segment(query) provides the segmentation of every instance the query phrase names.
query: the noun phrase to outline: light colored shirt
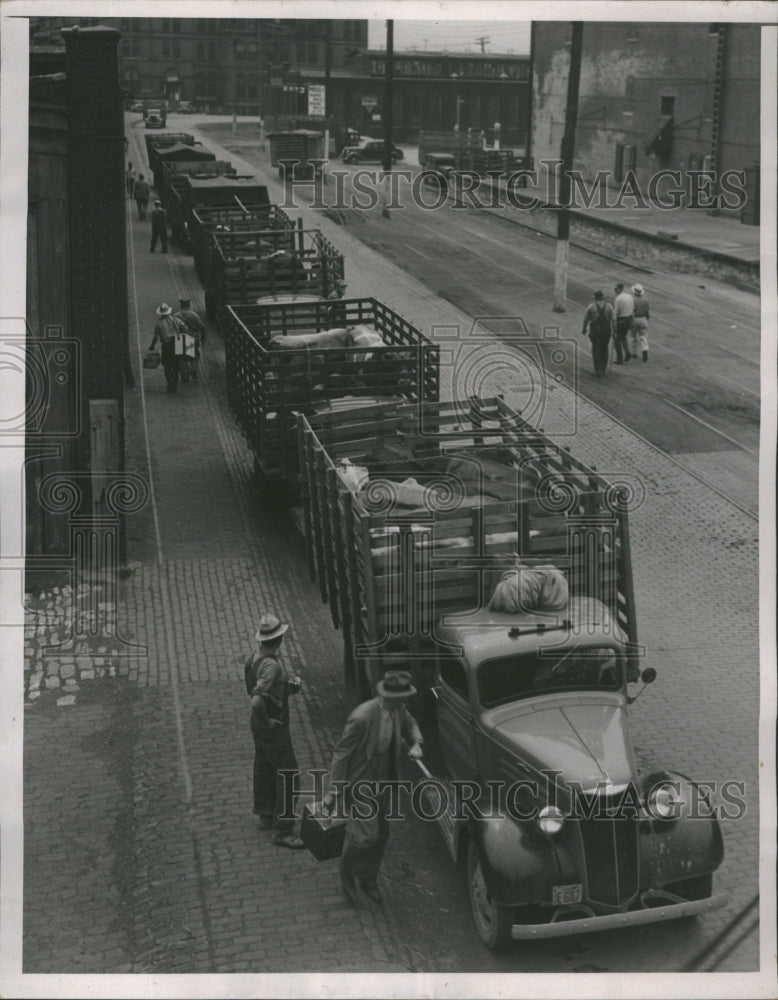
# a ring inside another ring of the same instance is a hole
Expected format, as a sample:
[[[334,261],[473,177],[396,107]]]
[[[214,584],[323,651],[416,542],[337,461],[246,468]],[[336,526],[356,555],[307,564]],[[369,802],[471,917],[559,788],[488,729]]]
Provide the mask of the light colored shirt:
[[[634,299],[631,293],[623,291],[615,297],[614,305],[616,317],[631,317],[634,313]]]

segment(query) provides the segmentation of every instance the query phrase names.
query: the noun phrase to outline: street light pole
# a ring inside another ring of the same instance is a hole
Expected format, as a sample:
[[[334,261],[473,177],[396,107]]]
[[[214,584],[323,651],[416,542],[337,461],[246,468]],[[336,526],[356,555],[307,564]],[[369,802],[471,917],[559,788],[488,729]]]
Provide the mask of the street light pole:
[[[383,159],[384,181],[384,202],[382,212],[384,218],[390,218],[388,207],[392,165],[393,83],[393,20],[386,20],[386,72],[384,102],[384,154]]]

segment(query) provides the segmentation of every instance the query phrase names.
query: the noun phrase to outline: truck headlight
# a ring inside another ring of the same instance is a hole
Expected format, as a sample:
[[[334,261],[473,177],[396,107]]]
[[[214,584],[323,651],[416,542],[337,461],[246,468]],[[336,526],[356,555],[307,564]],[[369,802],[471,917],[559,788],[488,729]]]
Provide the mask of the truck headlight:
[[[538,826],[543,833],[553,835],[559,832],[562,828],[565,822],[565,818],[562,812],[557,807],[548,805],[539,812],[537,819]]]
[[[669,820],[679,818],[683,802],[679,785],[675,782],[664,782],[651,789],[647,798],[647,806],[650,813],[655,819]]]

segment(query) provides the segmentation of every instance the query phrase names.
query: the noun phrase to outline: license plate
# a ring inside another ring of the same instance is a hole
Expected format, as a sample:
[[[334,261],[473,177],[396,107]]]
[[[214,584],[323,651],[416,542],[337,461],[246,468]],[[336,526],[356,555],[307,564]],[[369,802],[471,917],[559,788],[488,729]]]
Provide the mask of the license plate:
[[[552,904],[557,905],[571,904],[581,902],[582,898],[582,884],[574,884],[572,885],[556,886],[552,887]]]

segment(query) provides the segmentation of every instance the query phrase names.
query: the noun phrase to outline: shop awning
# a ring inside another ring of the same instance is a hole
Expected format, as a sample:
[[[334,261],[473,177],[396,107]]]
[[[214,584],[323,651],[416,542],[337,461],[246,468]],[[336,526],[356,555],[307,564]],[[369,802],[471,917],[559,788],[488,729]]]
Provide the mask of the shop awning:
[[[669,115],[660,115],[652,131],[650,132],[644,145],[644,152],[648,155],[655,155],[661,158],[669,155],[672,147],[673,137],[673,117]]]

